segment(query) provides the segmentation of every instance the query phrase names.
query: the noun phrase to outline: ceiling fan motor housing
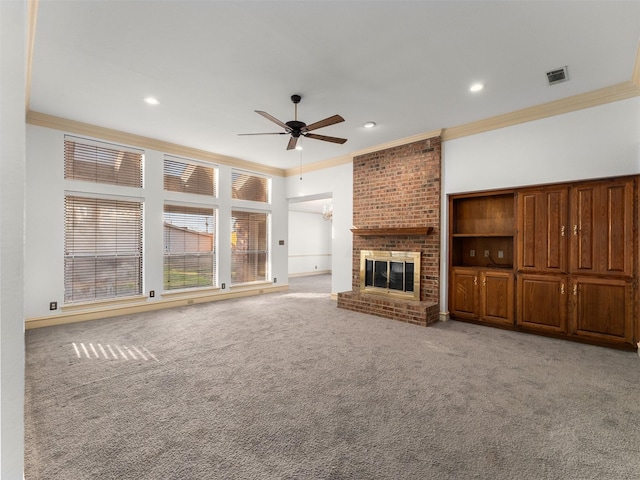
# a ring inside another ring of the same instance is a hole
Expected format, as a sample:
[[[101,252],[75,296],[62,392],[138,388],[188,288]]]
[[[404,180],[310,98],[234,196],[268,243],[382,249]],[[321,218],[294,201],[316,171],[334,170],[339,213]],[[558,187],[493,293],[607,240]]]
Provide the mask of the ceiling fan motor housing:
[[[293,120],[295,121],[290,121],[286,122],[286,124],[290,129],[291,127],[291,135],[295,137],[299,137],[301,135],[301,131],[305,126],[306,128],[306,123],[299,121],[297,121]]]

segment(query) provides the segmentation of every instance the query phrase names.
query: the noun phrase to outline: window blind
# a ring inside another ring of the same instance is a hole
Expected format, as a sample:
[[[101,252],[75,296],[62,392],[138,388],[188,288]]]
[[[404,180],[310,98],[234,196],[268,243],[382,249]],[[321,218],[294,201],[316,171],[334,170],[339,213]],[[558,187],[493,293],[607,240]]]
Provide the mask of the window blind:
[[[213,208],[208,208],[172,205],[165,204],[164,210],[164,290],[213,286],[216,277],[215,246],[216,216]]]
[[[65,197],[64,274],[64,299],[65,303],[113,298],[134,295],[142,293],[142,204],[138,202],[83,197],[69,195]]]
[[[142,186],[142,168],[143,152],[135,151],[114,145],[79,139],[74,137],[66,136],[64,142],[64,171],[65,179],[78,180],[141,188]]]
[[[269,178],[236,170],[232,170],[232,199],[247,200],[266,203],[270,203],[270,180]]]
[[[216,189],[216,178],[217,170],[212,167],[201,165],[196,163],[170,156],[165,156],[164,161],[164,189],[170,191],[199,194],[200,195],[217,196]]]
[[[266,281],[268,273],[268,228],[269,214],[240,211],[232,211],[232,267],[231,278],[232,284],[238,284],[259,281]]]

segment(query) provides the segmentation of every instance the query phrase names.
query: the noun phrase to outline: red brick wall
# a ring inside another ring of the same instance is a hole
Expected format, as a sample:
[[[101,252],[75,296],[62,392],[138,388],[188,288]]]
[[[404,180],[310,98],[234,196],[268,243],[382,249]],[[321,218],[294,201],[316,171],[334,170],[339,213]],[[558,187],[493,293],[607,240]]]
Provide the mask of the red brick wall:
[[[434,227],[431,235],[373,236],[353,236],[352,281],[352,291],[338,293],[338,307],[425,326],[437,321],[439,312],[440,232],[440,204],[441,138],[437,137],[355,157],[353,161],[353,224],[357,229],[389,228]],[[360,250],[406,251],[421,252],[420,279],[420,301],[404,300],[370,294],[360,294]]]
[[[353,225],[358,228],[434,227],[432,234],[427,236],[389,236],[371,237],[353,236],[353,267],[352,284],[354,291],[359,289],[360,250],[378,250],[421,251],[421,287],[420,300],[439,303],[440,233],[440,168],[441,146],[440,137],[437,137],[355,157],[353,161]]]

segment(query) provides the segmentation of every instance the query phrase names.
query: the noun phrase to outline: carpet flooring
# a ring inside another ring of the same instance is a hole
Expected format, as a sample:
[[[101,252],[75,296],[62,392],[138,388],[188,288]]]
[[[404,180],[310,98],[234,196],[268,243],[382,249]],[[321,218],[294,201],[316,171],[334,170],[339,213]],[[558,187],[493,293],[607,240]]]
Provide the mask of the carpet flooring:
[[[505,479],[619,480],[640,478],[640,361],[637,354],[451,321],[425,328],[336,308],[329,296],[330,277],[324,276],[292,278],[290,291],[88,322],[26,331],[25,455],[26,480],[137,479]]]

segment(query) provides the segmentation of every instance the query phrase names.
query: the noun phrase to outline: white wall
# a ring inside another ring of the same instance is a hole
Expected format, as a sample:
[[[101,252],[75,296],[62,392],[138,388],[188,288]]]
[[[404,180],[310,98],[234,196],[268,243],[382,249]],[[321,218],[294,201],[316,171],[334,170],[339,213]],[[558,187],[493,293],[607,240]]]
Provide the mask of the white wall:
[[[352,234],[349,228],[352,228],[353,208],[352,194],[353,188],[353,173],[352,162],[337,166],[302,174],[302,179],[297,175],[286,178],[286,198],[293,198],[330,193],[333,200],[332,242],[331,249],[332,293],[351,291],[352,246]]]
[[[447,261],[448,255],[447,234],[448,230],[447,195],[457,193],[608,177],[640,173],[640,97],[629,99],[531,122],[445,142],[443,147],[442,204],[441,311],[447,311],[448,283]]]
[[[24,434],[23,429],[24,407],[24,363],[25,359],[23,315],[24,198],[25,188],[25,132],[24,125],[26,86],[26,1],[0,2],[0,183],[0,479],[23,479]]]
[[[323,220],[321,213],[295,211],[289,210],[289,262],[288,269],[289,275],[304,274],[311,274],[317,272],[326,272],[331,270],[331,246],[332,221]]]
[[[64,291],[64,227],[64,192],[96,192],[106,195],[124,195],[144,201],[144,293],[154,290],[159,293],[147,302],[162,301],[163,281],[163,209],[165,201],[203,203],[203,196],[163,191],[163,152],[145,149],[144,188],[134,188],[65,180],[63,169],[63,150],[64,132],[27,124],[27,186],[26,249],[25,274],[29,280],[25,288],[25,317],[31,319],[59,314],[60,310],[49,312],[49,302],[57,301],[59,306],[63,305]],[[238,208],[271,212],[271,267],[270,278],[276,278],[279,285],[288,283],[287,260],[287,243],[279,246],[279,240],[287,240],[288,204],[284,194],[284,178],[272,176],[272,205],[231,199],[231,166],[218,164],[219,182],[219,198],[205,198],[205,202],[218,209],[218,282],[231,286],[231,231],[230,218],[232,208]]]

